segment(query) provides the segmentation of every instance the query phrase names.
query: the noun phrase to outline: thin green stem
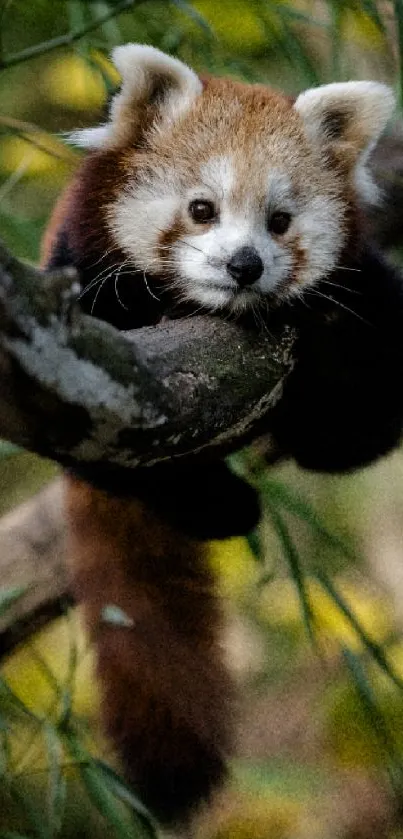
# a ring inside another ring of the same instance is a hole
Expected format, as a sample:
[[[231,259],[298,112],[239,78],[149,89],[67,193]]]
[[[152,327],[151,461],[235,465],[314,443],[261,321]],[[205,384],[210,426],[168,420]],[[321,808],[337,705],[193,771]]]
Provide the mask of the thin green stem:
[[[301,565],[299,556],[286,523],[279,511],[271,504],[267,502],[267,509],[271,518],[277,535],[283,548],[284,554],[288,562],[292,577],[297,589],[300,600],[304,622],[310,640],[314,649],[317,649],[317,640],[315,634],[315,617],[313,612],[307,587],[305,574]]]
[[[52,39],[35,45],[20,51],[4,59],[0,63],[0,70],[3,70],[40,56],[59,48],[69,46],[82,38],[90,32],[98,28],[108,21],[126,11],[147,0],[121,0],[111,9],[104,15],[90,22],[85,26],[78,30],[70,32]]]

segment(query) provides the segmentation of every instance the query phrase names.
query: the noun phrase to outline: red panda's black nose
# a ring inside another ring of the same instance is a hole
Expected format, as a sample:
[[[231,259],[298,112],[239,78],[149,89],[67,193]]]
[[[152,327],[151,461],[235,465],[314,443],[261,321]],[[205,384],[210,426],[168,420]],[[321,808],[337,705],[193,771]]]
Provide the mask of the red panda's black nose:
[[[264,269],[263,263],[257,251],[251,247],[246,246],[236,250],[227,264],[227,271],[238,284],[242,288],[253,283],[260,278]]]

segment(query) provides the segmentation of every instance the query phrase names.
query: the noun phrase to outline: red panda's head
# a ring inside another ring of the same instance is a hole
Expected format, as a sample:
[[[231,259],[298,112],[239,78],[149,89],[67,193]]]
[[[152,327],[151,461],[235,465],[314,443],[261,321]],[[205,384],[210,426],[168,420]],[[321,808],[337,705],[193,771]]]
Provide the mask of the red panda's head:
[[[238,312],[264,298],[281,300],[300,293],[335,269],[349,240],[358,204],[373,199],[376,189],[366,168],[367,158],[392,113],[394,101],[390,88],[376,82],[352,82],[327,85],[305,91],[294,101],[262,85],[249,85],[225,79],[201,80],[188,66],[152,47],[129,44],[115,49],[112,57],[122,77],[122,87],[112,101],[108,123],[74,133],[72,141],[98,152],[115,152],[119,165],[118,187],[109,191],[100,183],[100,198],[110,239],[134,269],[169,286],[175,298],[214,310],[223,308]]]

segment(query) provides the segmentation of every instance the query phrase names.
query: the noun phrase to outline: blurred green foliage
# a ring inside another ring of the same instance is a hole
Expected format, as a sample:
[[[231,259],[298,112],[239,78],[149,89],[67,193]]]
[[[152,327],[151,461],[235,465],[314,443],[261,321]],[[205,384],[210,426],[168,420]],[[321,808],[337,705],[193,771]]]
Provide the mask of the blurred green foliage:
[[[399,810],[403,793],[402,770],[403,740],[402,711],[403,648],[392,610],[383,593],[370,581],[358,547],[371,523],[371,511],[388,497],[398,499],[403,481],[399,457],[362,475],[337,478],[305,474],[288,464],[270,472],[249,452],[233,461],[260,489],[265,511],[263,525],[247,546],[239,540],[212,548],[212,560],[219,572],[223,593],[237,608],[239,624],[253,639],[239,666],[251,720],[271,742],[248,749],[233,768],[239,805],[201,832],[201,836],[277,839],[402,837]],[[178,56],[199,70],[266,82],[293,93],[313,84],[347,78],[377,77],[393,84],[402,101],[403,79],[403,3],[366,0],[125,0],[0,0],[0,235],[19,256],[35,262],[39,257],[41,234],[57,196],[81,157],[64,143],[63,132],[100,120],[107,97],[119,82],[107,56],[114,45],[126,41],[148,42]],[[114,771],[104,763],[105,747],[96,734],[92,667],[80,673],[86,647],[70,616],[8,662],[0,686],[0,838],[91,836],[143,837],[154,834],[146,813]],[[364,815],[358,832],[338,818],[331,822],[325,806],[341,772],[347,770],[367,776],[376,770],[373,799],[377,803],[387,775],[392,821],[366,831]],[[1,513],[10,508],[54,474],[56,468],[28,454],[12,451],[5,445],[0,451]],[[284,729],[293,717],[320,747],[300,749],[296,730],[282,753],[270,731],[270,719],[278,708],[285,708]],[[0,600],[0,613],[19,592],[6,592]],[[317,816],[318,802],[323,802],[325,816]],[[306,807],[310,829],[302,827]]]

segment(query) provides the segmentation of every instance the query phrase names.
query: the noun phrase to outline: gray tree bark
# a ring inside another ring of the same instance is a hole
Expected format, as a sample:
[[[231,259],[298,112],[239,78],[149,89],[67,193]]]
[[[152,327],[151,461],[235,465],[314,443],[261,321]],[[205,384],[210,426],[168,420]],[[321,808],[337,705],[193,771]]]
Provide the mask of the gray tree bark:
[[[154,463],[208,449],[235,449],[257,429],[281,393],[281,380],[292,365],[293,333],[286,324],[275,335],[248,331],[235,324],[207,317],[170,321],[128,333],[119,332],[109,325],[82,314],[74,304],[78,286],[76,277],[70,270],[51,275],[44,275],[14,258],[0,246],[0,436],[33,451],[64,463],[79,464],[101,461],[129,467]]]

